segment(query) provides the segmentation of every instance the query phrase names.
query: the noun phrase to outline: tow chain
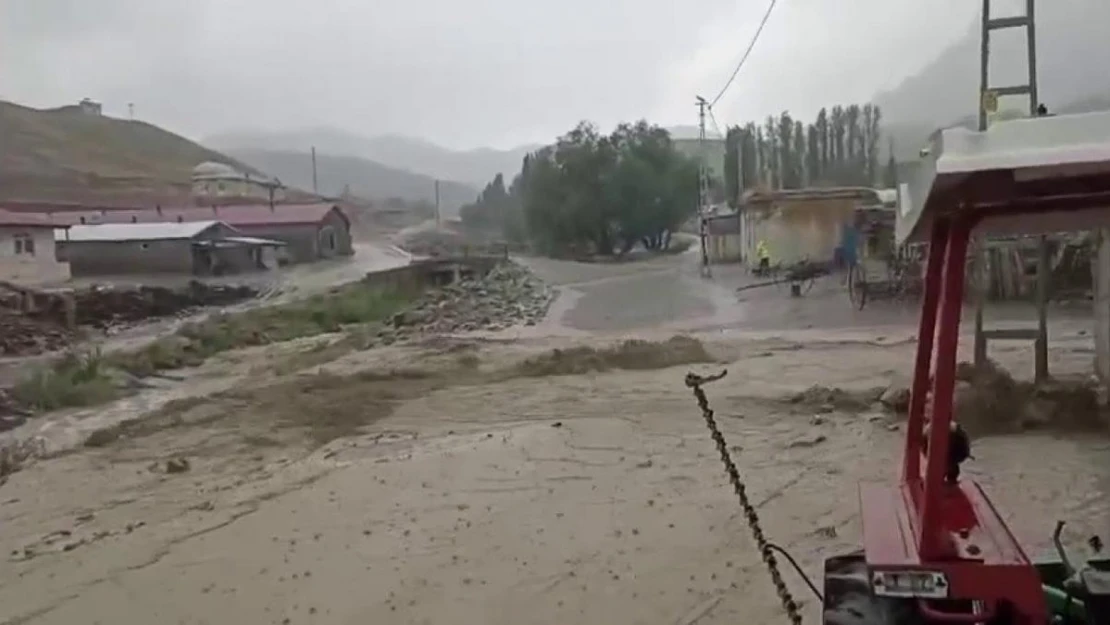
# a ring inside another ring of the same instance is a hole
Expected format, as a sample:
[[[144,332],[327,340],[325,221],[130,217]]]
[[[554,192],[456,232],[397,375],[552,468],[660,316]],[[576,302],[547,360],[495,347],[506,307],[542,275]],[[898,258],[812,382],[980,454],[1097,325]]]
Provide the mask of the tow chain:
[[[718,375],[702,376],[689,372],[685,378],[685,385],[692,390],[707,426],[720,454],[730,481],[738,498],[750,530],[767,568],[783,608],[793,625],[801,625],[802,621],[799,604],[795,600],[786,585],[780,570],[771,544],[766,537],[756,510],[747,495],[746,487],[730,454],[725,440],[717,424],[714,413],[701,386],[725,378],[728,370],[722,370]]]

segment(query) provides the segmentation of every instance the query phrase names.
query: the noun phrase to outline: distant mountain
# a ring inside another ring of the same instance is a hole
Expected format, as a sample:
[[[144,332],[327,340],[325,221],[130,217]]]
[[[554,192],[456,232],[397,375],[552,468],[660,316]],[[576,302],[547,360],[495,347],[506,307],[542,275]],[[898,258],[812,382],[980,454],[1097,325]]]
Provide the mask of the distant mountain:
[[[298,152],[308,154],[314,145],[318,153],[334,156],[351,156],[370,160],[395,169],[408,171],[443,180],[455,180],[481,188],[500,172],[509,180],[519,171],[523,157],[540,146],[523,146],[508,150],[484,148],[461,151],[447,149],[425,140],[396,134],[366,137],[334,128],[310,128],[299,130],[272,132],[247,131],[227,133],[206,138],[203,143],[215,149],[233,151],[247,149]]]
[[[221,162],[256,173],[225,155],[203,147],[181,136],[144,122],[118,119],[84,112],[77,106],[40,110],[0,100],[0,199],[112,203],[120,201],[131,203],[170,201],[176,198],[188,198],[193,167],[205,161]]]
[[[349,191],[355,196],[380,200],[397,197],[410,201],[422,200],[434,203],[436,182],[434,178],[387,166],[367,159],[350,156],[333,156],[317,151],[317,179],[319,192],[324,195],[340,195],[349,184]],[[311,155],[305,152],[253,149],[232,149],[227,152],[238,160],[278,178],[286,185],[308,190],[313,188]],[[441,209],[444,215],[453,216],[461,205],[474,201],[479,193],[476,188],[457,182],[441,181],[439,185]]]
[[[1105,36],[1106,24],[1110,23],[1110,3],[1103,0],[1055,0],[1038,4],[1036,18],[1039,99],[1054,113],[1079,112],[1106,109],[1110,103],[1110,82],[1101,77],[1097,68],[1110,67],[1110,39]],[[953,44],[941,51],[931,63],[889,91],[877,94],[873,101],[882,108],[884,126],[894,137],[899,158],[913,157],[934,129],[963,122],[974,122],[978,108],[980,43],[979,15],[968,23],[954,25],[965,33]],[[1027,63],[1022,30],[992,32],[991,87],[1024,83]],[[1028,100],[1014,96],[1001,101],[1002,108],[1027,110]]]

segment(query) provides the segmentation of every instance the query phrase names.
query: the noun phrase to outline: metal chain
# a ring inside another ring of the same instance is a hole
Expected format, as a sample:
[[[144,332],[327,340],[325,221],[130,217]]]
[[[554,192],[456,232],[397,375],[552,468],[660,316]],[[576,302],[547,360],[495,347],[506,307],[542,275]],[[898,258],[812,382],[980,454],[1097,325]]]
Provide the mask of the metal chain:
[[[802,619],[800,608],[787,587],[780,571],[771,544],[766,537],[756,510],[747,495],[746,487],[730,454],[725,440],[717,424],[714,413],[701,386],[725,378],[728,370],[722,370],[719,374],[708,376],[700,376],[689,372],[685,378],[685,383],[693,392],[706,423],[719,452],[730,481],[738,498],[750,530],[767,568],[783,608],[793,625],[801,625]]]

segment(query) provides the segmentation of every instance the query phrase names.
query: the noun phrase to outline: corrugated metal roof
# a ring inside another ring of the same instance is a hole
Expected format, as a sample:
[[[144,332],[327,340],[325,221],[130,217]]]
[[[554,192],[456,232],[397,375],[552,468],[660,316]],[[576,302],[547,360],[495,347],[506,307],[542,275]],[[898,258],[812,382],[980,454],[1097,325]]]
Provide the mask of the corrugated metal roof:
[[[54,221],[47,215],[32,213],[24,213],[12,212],[0,209],[0,226],[40,228],[45,228],[54,227]]]
[[[191,239],[206,230],[223,222],[210,220],[184,223],[127,223],[84,225],[75,225],[68,228],[68,233],[64,230],[55,230],[56,240],[75,242],[93,242],[171,240]]]
[[[268,204],[256,205],[237,205],[212,207],[163,208],[159,211],[152,209],[140,210],[78,211],[54,213],[55,224],[80,224],[82,216],[86,223],[135,223],[190,222],[217,220],[233,226],[304,225],[317,224],[324,220],[333,209],[346,217],[336,205],[328,203],[309,204],[278,204],[271,208]]]

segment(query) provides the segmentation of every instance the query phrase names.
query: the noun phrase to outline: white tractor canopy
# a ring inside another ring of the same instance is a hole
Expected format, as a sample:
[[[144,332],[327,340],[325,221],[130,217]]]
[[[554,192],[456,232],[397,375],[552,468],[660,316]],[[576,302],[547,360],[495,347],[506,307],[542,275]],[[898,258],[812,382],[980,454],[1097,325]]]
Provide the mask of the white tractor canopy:
[[[1082,230],[1110,226],[1110,111],[1083,114],[1040,117],[998,122],[982,133],[959,127],[938,131],[919,162],[908,168],[900,185],[896,235],[899,244],[926,240],[936,217],[965,215],[976,220],[975,233],[1017,235]]]

